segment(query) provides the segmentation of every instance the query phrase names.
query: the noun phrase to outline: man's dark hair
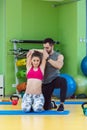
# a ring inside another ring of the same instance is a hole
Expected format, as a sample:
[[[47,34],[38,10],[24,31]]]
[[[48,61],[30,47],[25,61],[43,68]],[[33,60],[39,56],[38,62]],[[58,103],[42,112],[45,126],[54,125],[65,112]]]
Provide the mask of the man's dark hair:
[[[54,45],[55,43],[55,41],[51,38],[47,38],[43,40],[43,44],[46,44],[47,42],[51,45]]]

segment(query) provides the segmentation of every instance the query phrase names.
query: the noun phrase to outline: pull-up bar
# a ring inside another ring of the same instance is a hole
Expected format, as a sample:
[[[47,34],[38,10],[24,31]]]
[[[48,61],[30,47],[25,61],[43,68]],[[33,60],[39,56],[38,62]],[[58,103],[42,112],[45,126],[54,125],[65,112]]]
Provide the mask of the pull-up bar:
[[[12,39],[14,40],[9,40],[13,43],[33,43],[42,44],[43,42],[43,40],[20,40]],[[59,44],[59,41],[55,41],[54,40],[55,44]]]

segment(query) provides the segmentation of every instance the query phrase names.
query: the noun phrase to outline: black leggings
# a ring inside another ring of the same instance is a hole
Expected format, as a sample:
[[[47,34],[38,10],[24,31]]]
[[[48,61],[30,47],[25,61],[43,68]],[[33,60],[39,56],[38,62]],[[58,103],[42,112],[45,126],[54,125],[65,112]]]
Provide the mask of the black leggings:
[[[67,82],[65,78],[61,77],[58,77],[50,83],[48,84],[43,84],[42,87],[42,92],[44,96],[45,100],[44,109],[47,110],[51,108],[51,97],[53,92],[55,88],[60,88],[60,102],[64,102],[66,98],[67,84]]]

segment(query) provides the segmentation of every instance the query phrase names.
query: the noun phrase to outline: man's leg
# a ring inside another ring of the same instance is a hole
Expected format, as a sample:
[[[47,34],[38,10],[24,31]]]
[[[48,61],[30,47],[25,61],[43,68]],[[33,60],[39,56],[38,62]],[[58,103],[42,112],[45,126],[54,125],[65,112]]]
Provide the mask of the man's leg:
[[[60,104],[58,109],[56,110],[60,111],[63,111],[64,109],[64,102],[66,98],[67,87],[67,83],[66,79],[61,77],[57,77],[53,82],[53,83],[55,87],[56,88],[60,88]]]
[[[50,84],[49,84],[44,85],[43,83],[42,88],[42,92],[44,96],[45,100],[44,109],[47,110],[51,109],[51,98],[53,90],[54,89],[52,85],[51,86],[51,82]]]

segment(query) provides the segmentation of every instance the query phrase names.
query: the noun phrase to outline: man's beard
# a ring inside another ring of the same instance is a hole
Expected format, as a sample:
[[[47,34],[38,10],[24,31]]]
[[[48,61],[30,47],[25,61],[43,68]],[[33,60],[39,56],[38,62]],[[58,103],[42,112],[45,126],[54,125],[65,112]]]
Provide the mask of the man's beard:
[[[48,51],[50,52],[46,52],[49,54],[51,54],[52,50]]]

